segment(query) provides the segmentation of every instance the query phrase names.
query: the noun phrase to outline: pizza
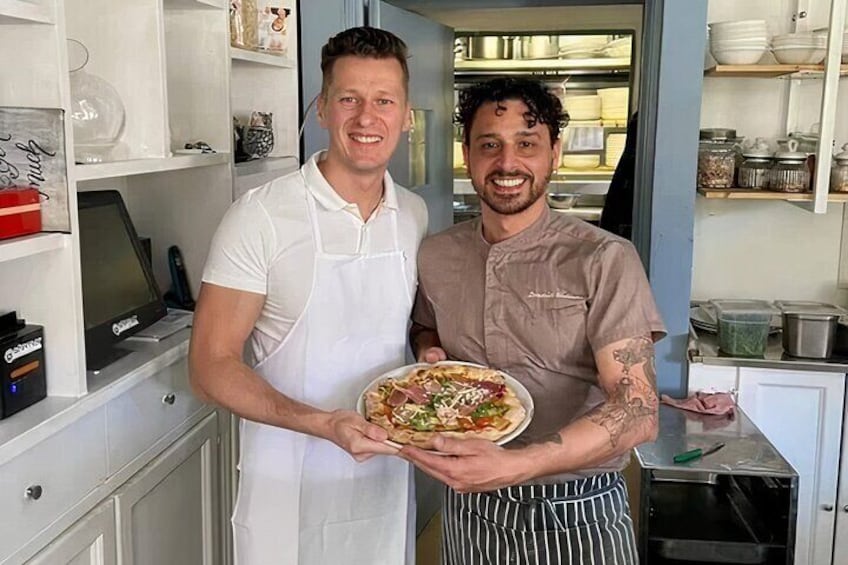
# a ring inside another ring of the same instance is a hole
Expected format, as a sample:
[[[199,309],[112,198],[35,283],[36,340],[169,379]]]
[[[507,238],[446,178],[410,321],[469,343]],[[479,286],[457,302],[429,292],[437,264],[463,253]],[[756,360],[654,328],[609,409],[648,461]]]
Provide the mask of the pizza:
[[[365,393],[365,415],[367,419],[387,430],[391,441],[403,444],[413,444],[424,447],[429,446],[436,434],[454,437],[483,439],[497,441],[515,430],[524,420],[526,412],[520,401],[501,373],[493,369],[470,365],[445,363],[429,366],[418,366],[400,377],[379,379]]]

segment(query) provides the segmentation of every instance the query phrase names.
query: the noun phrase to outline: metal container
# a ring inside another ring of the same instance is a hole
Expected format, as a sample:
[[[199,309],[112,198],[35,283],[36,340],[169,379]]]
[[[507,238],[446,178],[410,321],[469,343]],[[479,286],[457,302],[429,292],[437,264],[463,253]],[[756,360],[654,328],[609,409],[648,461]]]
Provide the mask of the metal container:
[[[794,357],[823,359],[831,357],[839,316],[838,314],[823,314],[792,312],[783,312],[783,347],[786,353]]]
[[[467,57],[470,59],[484,59],[488,60],[507,59],[511,59],[514,57],[513,48],[513,38],[505,36],[472,36],[467,38]]]
[[[526,59],[558,58],[559,52],[559,36],[555,35],[535,35],[533,36],[524,36],[520,38],[521,58]]]
[[[549,205],[553,208],[562,209],[569,209],[575,206],[580,197],[580,193],[548,193],[547,197]]]

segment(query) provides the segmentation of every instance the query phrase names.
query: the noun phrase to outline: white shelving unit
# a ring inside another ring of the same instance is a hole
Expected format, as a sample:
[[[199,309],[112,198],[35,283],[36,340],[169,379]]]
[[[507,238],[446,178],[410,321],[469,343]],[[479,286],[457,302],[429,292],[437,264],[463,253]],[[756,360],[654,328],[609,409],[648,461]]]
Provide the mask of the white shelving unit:
[[[2,241],[0,241],[0,263],[3,263],[37,255],[51,251],[60,250],[68,246],[71,239],[70,235],[58,233],[40,233]]]
[[[85,367],[84,327],[76,204],[79,191],[113,189],[121,192],[138,233],[152,238],[154,273],[163,292],[171,285],[165,250],[177,244],[183,253],[192,290],[196,296],[211,237],[236,192],[254,183],[259,184],[298,166],[298,119],[297,18],[293,5],[288,25],[291,48],[287,57],[230,49],[229,1],[221,0],[0,0],[0,60],[7,61],[0,87],[0,106],[58,108],[65,110],[67,187],[71,234],[47,233],[0,241],[0,309],[17,310],[18,316],[45,327],[48,397],[83,397],[90,387]],[[71,98],[67,38],[83,42],[90,55],[85,71],[103,78],[118,91],[126,110],[125,127],[119,145],[102,164],[74,164],[72,121],[69,112]],[[234,167],[232,117],[255,110],[273,112],[276,146],[269,159]],[[177,154],[186,144],[204,140],[217,152],[209,154]]]
[[[12,25],[36,23],[37,24],[50,24],[54,23],[53,13],[45,2],[36,2],[21,0],[0,0],[0,25],[8,24]]]
[[[163,158],[139,159],[113,162],[79,165],[74,165],[74,176],[77,181],[85,181],[160,172],[174,171],[229,163],[232,156],[228,153],[215,153],[213,154],[181,155]]]
[[[269,66],[273,67],[290,68],[295,68],[296,64],[294,60],[282,56],[253,51],[241,48],[233,47],[231,51],[231,57],[234,64],[252,64]]]

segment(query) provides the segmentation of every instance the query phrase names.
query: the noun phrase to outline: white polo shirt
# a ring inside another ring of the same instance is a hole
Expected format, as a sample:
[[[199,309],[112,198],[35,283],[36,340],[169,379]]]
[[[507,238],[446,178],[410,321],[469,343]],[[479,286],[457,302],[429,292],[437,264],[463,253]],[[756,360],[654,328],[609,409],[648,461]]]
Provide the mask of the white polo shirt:
[[[214,236],[203,274],[203,282],[265,295],[265,302],[252,334],[251,349],[254,364],[260,362],[273,352],[286,336],[305,308],[313,283],[313,269],[316,252],[307,209],[307,193],[316,199],[317,217],[325,253],[353,255],[386,252],[394,249],[391,214],[397,214],[399,246],[405,257],[406,279],[411,297],[415,295],[417,281],[416,258],[419,245],[427,230],[428,214],[423,199],[404,188],[394,184],[389,174],[385,173],[383,201],[367,222],[363,221],[357,206],[342,199],[324,178],[317,165],[324,153],[316,153],[300,169],[248,192],[230,206]]]

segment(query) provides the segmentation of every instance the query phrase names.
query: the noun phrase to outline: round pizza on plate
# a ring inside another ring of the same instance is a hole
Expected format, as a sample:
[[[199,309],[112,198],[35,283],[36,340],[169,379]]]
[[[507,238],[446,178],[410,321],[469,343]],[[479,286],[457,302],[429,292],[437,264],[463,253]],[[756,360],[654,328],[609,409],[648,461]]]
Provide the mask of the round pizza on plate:
[[[518,382],[499,371],[474,364],[453,362],[441,362],[433,365],[417,364],[394,371],[373,381],[365,391],[361,400],[365,418],[389,431],[389,440],[401,444],[412,444],[424,447],[429,446],[436,434],[454,437],[483,439],[505,443],[528,424],[530,414],[517,393],[532,405],[526,390]]]

